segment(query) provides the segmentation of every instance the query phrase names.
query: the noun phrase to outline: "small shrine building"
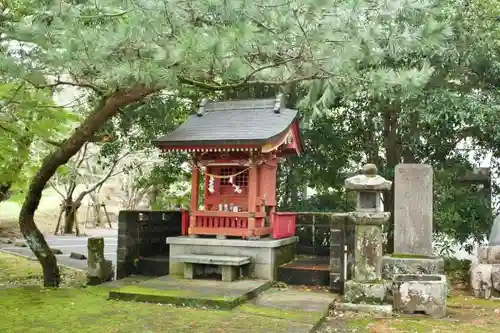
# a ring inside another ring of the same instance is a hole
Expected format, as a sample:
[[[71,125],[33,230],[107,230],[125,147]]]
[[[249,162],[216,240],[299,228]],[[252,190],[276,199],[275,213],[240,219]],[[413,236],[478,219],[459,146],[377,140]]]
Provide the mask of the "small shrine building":
[[[186,122],[170,133],[156,140],[154,144],[163,151],[181,151],[189,153],[192,166],[192,183],[188,234],[192,236],[201,235],[211,235],[220,238],[235,236],[247,239],[254,239],[269,235],[276,239],[295,236],[295,213],[283,212],[276,212],[276,185],[278,164],[290,155],[301,155],[302,149],[297,110],[286,108],[284,97],[280,94],[276,98],[251,100],[215,101],[203,100],[196,115],[189,116]],[[203,178],[203,197],[200,198],[200,178]]]

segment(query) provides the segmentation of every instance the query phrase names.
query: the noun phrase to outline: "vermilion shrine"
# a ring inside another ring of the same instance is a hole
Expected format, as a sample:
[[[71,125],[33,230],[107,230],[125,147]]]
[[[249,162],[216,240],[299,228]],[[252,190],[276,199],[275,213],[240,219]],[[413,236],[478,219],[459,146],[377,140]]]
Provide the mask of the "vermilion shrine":
[[[164,151],[184,151],[190,153],[193,168],[192,181],[192,193],[188,234],[193,236],[200,235],[213,235],[222,238],[229,236],[236,236],[248,239],[253,239],[269,235],[276,239],[294,235],[294,225],[295,213],[276,213],[276,182],[278,162],[290,155],[300,155],[302,149],[296,110],[285,108],[283,96],[279,95],[276,99],[250,100],[215,102],[203,100],[196,115],[190,116],[186,122],[169,134],[158,139],[155,144]],[[200,173],[203,179],[203,196],[201,206],[199,199],[199,187]]]
[[[192,190],[187,235],[179,237],[168,237],[166,242],[170,245],[169,264],[169,274],[184,274],[185,278],[193,279],[196,275],[221,274],[223,281],[233,281],[240,275],[248,275],[267,280],[276,280],[278,266],[293,259],[295,251],[295,213],[276,212],[276,181],[278,164],[289,155],[301,155],[302,147],[296,110],[286,108],[283,94],[275,98],[258,100],[216,101],[203,100],[196,115],[190,116],[187,121],[170,133],[156,140],[154,144],[165,152],[172,151],[184,151],[190,154],[192,165]],[[203,179],[203,195],[200,199],[200,178]]]

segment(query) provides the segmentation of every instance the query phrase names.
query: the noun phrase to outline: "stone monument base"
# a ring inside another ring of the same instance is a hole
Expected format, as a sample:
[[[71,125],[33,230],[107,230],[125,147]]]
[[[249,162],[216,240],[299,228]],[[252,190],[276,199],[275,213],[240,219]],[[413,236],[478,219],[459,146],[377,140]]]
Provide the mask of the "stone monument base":
[[[409,255],[401,255],[393,254],[391,255],[386,255],[382,257],[381,264],[382,278],[386,280],[393,280],[396,276],[404,274],[417,275],[429,274],[434,275],[438,274],[439,275],[444,274],[444,259],[437,257]]]
[[[251,261],[249,273],[250,277],[266,280],[277,280],[278,267],[283,264],[289,262],[294,258],[296,245],[298,238],[296,236],[280,239],[265,238],[258,240],[226,239],[202,238],[194,238],[186,236],[179,237],[168,237],[167,242],[170,246],[169,274],[174,275],[184,275],[184,264],[174,257],[187,254],[222,256],[243,256],[250,257]]]
[[[387,287],[388,289],[387,283],[383,280],[371,282],[363,281],[362,282],[358,281],[350,280],[345,283],[344,288],[344,294],[343,298],[344,302],[348,303],[377,304],[383,304],[386,299]]]
[[[446,316],[447,281],[445,275],[415,275],[403,274],[395,277],[392,284],[393,306],[394,310],[399,312],[412,314],[416,312],[422,312],[432,317],[438,318]]]

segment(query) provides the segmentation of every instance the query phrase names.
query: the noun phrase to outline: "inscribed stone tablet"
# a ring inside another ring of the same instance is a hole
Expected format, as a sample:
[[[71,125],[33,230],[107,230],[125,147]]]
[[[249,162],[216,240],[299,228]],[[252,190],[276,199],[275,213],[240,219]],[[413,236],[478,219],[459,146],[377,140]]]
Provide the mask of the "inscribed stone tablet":
[[[394,239],[394,252],[400,254],[428,255],[432,255],[432,229],[433,207],[433,171],[431,165],[419,164],[398,164],[395,169],[394,218],[395,228]]]

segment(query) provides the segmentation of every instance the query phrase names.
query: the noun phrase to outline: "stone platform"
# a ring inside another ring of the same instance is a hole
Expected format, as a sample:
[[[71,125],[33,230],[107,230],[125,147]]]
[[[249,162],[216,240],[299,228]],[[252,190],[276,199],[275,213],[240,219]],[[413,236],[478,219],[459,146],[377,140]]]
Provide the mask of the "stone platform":
[[[227,282],[197,279],[198,280],[189,280],[171,276],[163,276],[161,277],[142,281],[133,285],[125,285],[115,289],[110,290],[109,295],[110,299],[168,304],[173,304],[183,306],[201,306],[214,308],[229,309],[233,308],[249,299],[256,297],[259,293],[267,289],[271,286],[271,282],[262,280],[241,280],[233,282]]]
[[[182,262],[174,259],[175,256],[190,254],[221,256],[235,256],[250,257],[251,259],[249,274],[252,278],[267,280],[277,280],[279,266],[290,261],[294,258],[296,244],[299,237],[290,237],[276,240],[271,238],[265,238],[257,240],[227,239],[220,239],[182,236],[180,237],[168,237],[166,241],[170,248],[169,274],[174,275],[183,275],[184,271],[184,266]]]

